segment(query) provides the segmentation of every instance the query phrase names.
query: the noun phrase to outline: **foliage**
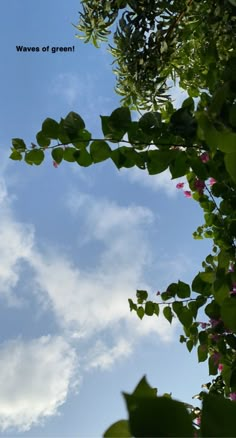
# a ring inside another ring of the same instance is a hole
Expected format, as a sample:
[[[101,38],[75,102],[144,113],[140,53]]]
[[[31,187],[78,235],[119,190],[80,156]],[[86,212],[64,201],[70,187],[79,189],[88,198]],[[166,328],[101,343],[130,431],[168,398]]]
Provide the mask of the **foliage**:
[[[168,169],[173,179],[185,176],[187,180],[177,184],[177,189],[182,190],[185,196],[197,202],[203,211],[204,223],[192,234],[195,239],[211,238],[213,243],[212,250],[202,263],[202,271],[197,273],[190,286],[180,280],[176,283],[172,283],[163,291],[156,294],[159,298],[153,302],[148,291],[137,290],[136,301],[129,299],[130,310],[136,312],[139,318],[163,315],[171,323],[174,317],[178,319],[183,328],[180,340],[190,352],[196,346],[199,363],[208,360],[209,375],[214,377],[197,396],[203,403],[202,414],[194,408],[164,397],[157,397],[155,392],[143,378],[133,394],[124,394],[129,416],[129,420],[122,420],[109,428],[105,436],[212,436],[236,436],[233,419],[236,405],[230,401],[236,399],[236,163],[236,72],[235,35],[235,0],[205,2],[176,0],[170,1],[128,1],[118,0],[99,2],[83,1],[83,11],[78,29],[86,34],[86,41],[93,40],[94,44],[107,38],[112,25],[119,19],[118,26],[114,34],[115,47],[112,52],[118,63],[118,90],[124,97],[125,106],[115,109],[110,116],[100,116],[104,138],[93,138],[80,115],[72,112],[58,122],[50,118],[46,119],[36,137],[36,142],[28,146],[22,139],[13,138],[10,159],[18,161],[24,160],[28,165],[41,165],[47,153],[51,153],[54,168],[66,161],[85,167],[111,159],[118,169],[136,166],[153,176]],[[189,96],[177,110],[165,95],[167,80],[171,76],[178,79]],[[130,108],[134,103],[153,110],[142,114],[138,121],[133,121]],[[200,430],[195,420],[201,416],[202,421]],[[165,105],[159,105],[165,96]],[[198,96],[197,103],[192,97]]]
[[[197,97],[200,90],[208,89],[212,93],[222,82],[222,76],[225,64],[235,52],[236,46],[236,41],[234,37],[236,29],[236,4],[234,0],[215,1],[155,0],[118,0],[98,2],[94,0],[83,0],[79,23],[76,27],[80,33],[78,37],[83,39],[87,42],[91,41],[98,47],[99,42],[105,42],[113,29],[113,44],[108,46],[116,63],[114,71],[117,76],[117,82],[116,91],[123,97],[122,102],[126,105],[132,105],[148,109],[158,109],[161,103],[166,102],[169,79],[175,80],[178,78],[182,87],[187,90],[190,96]]]
[[[228,400],[211,395],[205,394],[201,416],[199,416],[199,409],[172,399],[168,393],[161,397],[157,397],[157,389],[151,388],[144,377],[139,383],[132,394],[127,394],[123,393],[129,417],[128,420],[121,420],[113,424],[104,434],[104,438],[123,437],[161,437],[165,436],[174,437],[213,437],[232,437],[236,436],[236,426],[235,422],[236,408],[236,402],[232,403]]]

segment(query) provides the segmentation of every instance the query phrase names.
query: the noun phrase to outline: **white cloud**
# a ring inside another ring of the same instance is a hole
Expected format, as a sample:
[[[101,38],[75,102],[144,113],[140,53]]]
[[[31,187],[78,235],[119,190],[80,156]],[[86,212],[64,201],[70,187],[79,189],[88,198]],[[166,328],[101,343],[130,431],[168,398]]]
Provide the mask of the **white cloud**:
[[[30,259],[34,238],[33,228],[31,226],[22,224],[15,221],[12,216],[10,205],[10,201],[4,181],[0,180],[0,202],[1,206],[0,225],[0,295],[5,298],[9,305],[19,305],[21,301],[20,297],[18,297],[14,291],[14,289],[18,282],[20,277],[21,265],[22,260],[26,260]]]
[[[96,343],[86,356],[85,361],[86,359],[86,368],[87,370],[95,368],[99,368],[104,370],[109,369],[113,366],[115,361],[128,357],[132,352],[132,348],[131,343],[124,339],[118,339],[115,345],[111,347],[106,344],[100,340],[96,342]]]
[[[69,389],[71,383],[74,379],[76,366],[76,356],[74,350],[60,337],[45,336],[40,338],[31,340],[26,342],[20,339],[7,342],[0,347],[0,427],[3,431],[10,427],[25,431],[45,418],[56,414],[60,405],[65,402]]]
[[[129,332],[131,340],[144,334],[155,333],[164,341],[169,340],[174,330],[163,319],[140,322],[136,316],[132,317],[129,310],[128,298],[134,296],[136,289],[142,287],[148,289],[148,285],[145,281],[145,270],[151,260],[151,244],[148,239],[148,225],[152,224],[154,220],[152,212],[148,209],[138,206],[132,206],[122,207],[115,203],[104,200],[98,200],[92,196],[77,193],[71,196],[69,204],[75,214],[84,220],[84,230],[80,231],[78,225],[78,234],[87,235],[86,245],[97,240],[102,242],[102,248],[97,255],[97,262],[92,269],[82,270],[63,256],[58,254],[42,255],[37,254],[33,257],[32,264],[35,270],[36,280],[40,294],[44,293],[49,299],[60,324],[65,328],[71,330],[74,338],[87,337],[108,330],[113,336],[115,345],[117,337],[122,336]],[[142,327],[140,332],[140,323]]]

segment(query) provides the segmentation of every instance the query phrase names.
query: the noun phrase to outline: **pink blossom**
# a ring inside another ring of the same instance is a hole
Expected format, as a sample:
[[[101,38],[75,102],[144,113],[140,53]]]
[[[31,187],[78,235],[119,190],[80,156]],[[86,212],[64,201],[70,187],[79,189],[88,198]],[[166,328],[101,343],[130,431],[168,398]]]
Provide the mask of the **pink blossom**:
[[[160,296],[161,294],[160,290],[159,292],[158,290],[156,293],[156,296]]]
[[[178,189],[182,189],[184,187],[184,183],[182,182],[181,182],[177,184],[176,187]]]
[[[56,168],[58,168],[59,165],[58,164],[56,161],[53,161],[53,166]]]
[[[236,392],[232,392],[231,394],[230,392],[230,399],[234,401],[236,401]]]
[[[192,196],[190,191],[184,191],[184,193],[185,197],[190,198],[192,197],[190,196]]]
[[[209,154],[206,152],[205,152],[201,154],[200,157],[200,158],[203,163],[207,163],[208,162],[210,158],[209,159]]]
[[[223,364],[219,364],[218,367],[219,372],[222,372],[223,368]]]
[[[234,272],[234,265],[230,265],[228,272]]]
[[[200,180],[201,179],[196,179],[194,183],[194,186],[196,190],[199,194],[203,194],[204,188],[205,188],[205,184],[204,181]]]
[[[200,426],[201,422],[201,417],[197,417],[195,420],[196,424]]]
[[[211,177],[209,180],[209,182],[210,186],[214,185],[217,181],[213,178]]]

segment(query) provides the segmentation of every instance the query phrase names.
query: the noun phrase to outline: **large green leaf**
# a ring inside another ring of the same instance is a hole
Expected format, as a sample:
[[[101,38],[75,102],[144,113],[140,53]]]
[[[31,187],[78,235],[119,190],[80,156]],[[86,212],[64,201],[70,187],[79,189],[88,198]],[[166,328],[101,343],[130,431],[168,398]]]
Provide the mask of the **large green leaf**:
[[[42,127],[42,131],[45,136],[51,139],[58,139],[59,127],[59,125],[54,119],[48,118],[43,122]]]
[[[111,149],[108,144],[107,142],[100,140],[96,141],[93,141],[90,146],[90,153],[92,158],[95,164],[96,163],[101,162],[106,160],[107,159],[111,156]]]
[[[127,132],[128,129],[131,124],[131,116],[129,108],[125,107],[120,107],[113,111],[111,115],[110,116],[109,121],[111,128],[115,131],[122,131]]]
[[[203,401],[203,406],[201,420],[201,437],[236,437],[236,403],[228,400],[222,397],[210,395],[205,395]]]
[[[172,154],[171,151],[166,151],[152,150],[148,152],[148,156],[147,167],[149,174],[152,175],[160,173],[167,169],[172,158]]]
[[[80,132],[85,128],[85,124],[83,120],[78,114],[74,112],[70,112],[63,121],[63,127],[66,133],[72,142],[76,142],[79,137]]]
[[[106,431],[103,436],[105,438],[127,438],[132,436],[130,433],[128,420],[119,420],[110,426]]]
[[[131,434],[135,437],[162,437],[166,436],[173,437],[189,437],[193,436],[193,430],[191,418],[186,409],[184,404],[166,397],[157,397],[153,394],[149,394],[149,390],[140,390],[139,392],[135,392],[132,394],[124,394],[129,414],[129,421]]]
[[[38,149],[35,149],[25,153],[25,160],[28,164],[33,165],[31,164],[40,165],[44,159],[44,153],[42,150]]]

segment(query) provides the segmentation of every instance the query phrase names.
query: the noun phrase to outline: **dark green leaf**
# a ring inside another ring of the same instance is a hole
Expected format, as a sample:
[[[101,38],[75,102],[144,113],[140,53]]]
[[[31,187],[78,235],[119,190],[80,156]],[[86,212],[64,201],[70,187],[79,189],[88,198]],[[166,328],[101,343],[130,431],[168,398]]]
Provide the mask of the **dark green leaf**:
[[[13,148],[19,152],[21,152],[22,150],[22,152],[26,150],[26,146],[25,142],[21,139],[17,138],[13,138],[12,141]]]
[[[142,304],[144,300],[145,302],[148,297],[148,295],[147,291],[141,290],[137,290],[136,292],[136,296],[139,304]]]
[[[166,306],[165,308],[164,306],[163,313],[163,314],[167,320],[171,323],[173,318],[173,314],[171,309],[170,306]]]
[[[93,141],[90,146],[90,153],[92,158],[95,164],[96,163],[101,162],[106,160],[107,159],[111,156],[111,149],[108,144],[104,141],[100,140],[96,141]]]
[[[222,397],[210,395],[205,394],[203,401],[203,407],[201,419],[201,436],[206,437],[236,437],[236,424],[235,420],[236,416],[236,403],[228,400]]]
[[[37,142],[39,146],[46,148],[49,146],[51,141],[50,140],[48,137],[46,137],[42,131],[39,131],[36,135]]]
[[[42,131],[45,136],[46,137],[52,139],[56,139],[58,138],[59,128],[59,124],[54,120],[50,118],[48,118],[43,122],[42,127]]]
[[[111,128],[115,131],[122,131],[127,132],[128,129],[131,124],[131,119],[130,110],[126,107],[120,107],[113,111],[109,119],[109,121]]]
[[[145,304],[145,314],[149,316],[152,316],[153,315],[155,310],[155,306],[153,302],[149,301],[148,300]]]

